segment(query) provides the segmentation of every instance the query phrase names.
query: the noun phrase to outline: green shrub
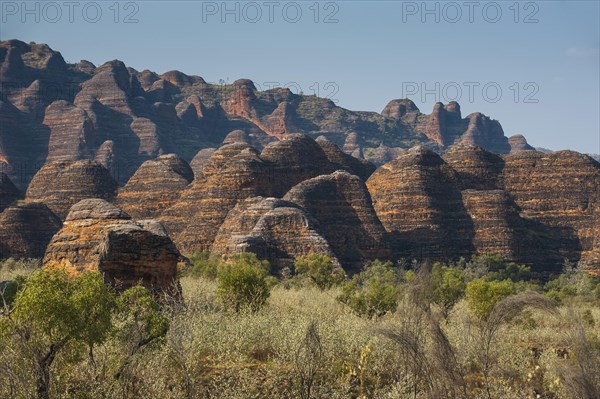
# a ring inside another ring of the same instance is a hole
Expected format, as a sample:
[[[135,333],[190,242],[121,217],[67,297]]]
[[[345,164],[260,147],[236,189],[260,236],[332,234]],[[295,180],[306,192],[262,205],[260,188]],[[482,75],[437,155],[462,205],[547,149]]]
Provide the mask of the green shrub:
[[[106,341],[112,328],[112,312],[116,305],[115,297],[111,289],[104,283],[102,275],[97,272],[85,272],[74,277],[64,270],[54,269],[47,270],[43,269],[33,273],[17,292],[14,298],[14,307],[9,317],[0,318],[0,331],[16,336],[32,357],[37,383],[37,398],[49,398],[51,366],[58,353],[68,347],[77,352],[87,345],[91,353],[92,347]]]
[[[461,300],[465,293],[466,285],[464,272],[456,268],[446,266],[436,263],[433,267],[431,272],[432,294],[432,302],[438,305],[442,311],[444,317],[447,317],[454,306]]]
[[[516,292],[515,287],[513,282],[509,280],[499,281],[486,281],[482,279],[478,279],[468,282],[466,288],[466,295],[468,307],[475,316],[483,320],[487,320],[496,303]]]
[[[490,273],[486,276],[486,281],[497,281],[510,280],[516,282],[529,281],[531,278],[531,267],[511,262],[510,263],[503,265],[497,270]]]
[[[343,303],[349,306],[358,315],[370,318],[377,316],[381,316],[390,311],[394,311],[397,306],[399,291],[400,277],[397,269],[393,268],[391,261],[384,263],[376,259],[362,272],[356,275],[349,281],[343,284],[342,289],[342,294],[337,298]]]
[[[344,274],[340,267],[335,267],[331,258],[325,255],[320,255],[311,252],[307,255],[301,256],[297,258],[294,265],[296,273],[300,275],[308,278],[316,284],[322,290],[327,289],[342,282],[344,279]]]
[[[215,279],[217,276],[218,267],[222,262],[220,256],[211,254],[209,251],[204,251],[197,253],[193,254],[188,257],[191,263],[191,268],[185,274],[194,277],[203,277],[211,279]]]
[[[243,253],[230,258],[227,262],[220,265],[218,269],[217,278],[217,296],[224,306],[237,312],[244,309],[248,309],[252,311],[258,311],[266,302],[270,295],[271,281],[269,274],[270,264],[266,261],[259,261],[253,253]]]

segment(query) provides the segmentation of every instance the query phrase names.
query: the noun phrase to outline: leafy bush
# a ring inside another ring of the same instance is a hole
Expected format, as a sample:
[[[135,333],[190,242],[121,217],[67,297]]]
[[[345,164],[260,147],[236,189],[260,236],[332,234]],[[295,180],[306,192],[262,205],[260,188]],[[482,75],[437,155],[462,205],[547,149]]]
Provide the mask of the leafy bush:
[[[442,311],[443,315],[447,317],[454,306],[461,300],[465,293],[466,285],[464,272],[456,268],[446,266],[436,263],[433,267],[431,272],[432,294],[432,302],[438,305]]]
[[[218,267],[222,262],[219,256],[211,254],[209,251],[204,251],[197,253],[193,254],[188,257],[192,265],[190,269],[185,274],[194,277],[205,277],[210,279],[214,279],[217,277]]]
[[[349,306],[358,315],[370,318],[377,316],[381,316],[390,311],[394,311],[397,307],[399,292],[399,285],[401,280],[397,269],[393,267],[391,262],[382,262],[376,259],[362,272],[356,275],[342,286],[342,293],[338,299],[343,303]]]
[[[253,253],[243,253],[229,259],[226,263],[221,264],[218,269],[217,280],[217,296],[224,306],[237,312],[243,309],[249,309],[252,311],[258,311],[266,302],[270,294],[270,283],[269,274],[270,264],[266,261],[259,261]]]
[[[297,273],[308,278],[316,284],[322,290],[327,289],[342,282],[344,278],[344,274],[340,267],[335,267],[331,258],[325,255],[320,255],[311,252],[307,255],[301,256],[296,259],[294,266]]]
[[[594,301],[600,298],[600,286],[598,278],[593,277],[581,270],[570,262],[566,261],[562,273],[557,277],[549,281],[543,286],[547,297],[560,304],[570,299],[578,298],[578,300]]]
[[[510,280],[516,282],[529,281],[531,278],[531,267],[511,262],[510,263],[503,265],[497,270],[493,271],[486,276],[486,280],[491,281],[497,281]]]
[[[468,282],[466,288],[466,295],[468,307],[475,316],[482,320],[487,320],[495,305],[500,301],[516,292],[515,287],[513,282],[509,280],[499,281],[486,281],[483,279],[479,279]]]
[[[77,342],[90,348],[103,342],[107,339],[112,328],[111,316],[116,304],[115,297],[111,289],[104,283],[102,275],[97,272],[87,272],[74,276],[61,269],[44,269],[34,272],[19,289],[14,299],[14,307],[9,317],[2,318],[0,330],[14,334],[33,356],[32,360],[35,364],[38,398],[49,398],[51,365],[58,354],[70,345],[74,349],[81,347]]]

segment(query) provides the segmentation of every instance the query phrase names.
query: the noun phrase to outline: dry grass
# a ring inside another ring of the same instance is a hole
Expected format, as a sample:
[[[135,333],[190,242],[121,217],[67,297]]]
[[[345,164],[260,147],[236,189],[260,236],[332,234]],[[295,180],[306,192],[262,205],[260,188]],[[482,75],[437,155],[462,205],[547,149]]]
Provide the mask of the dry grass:
[[[96,370],[91,367],[87,358],[75,359],[63,356],[54,364],[53,398],[301,398],[302,378],[312,377],[311,398],[474,398],[517,399],[530,398],[565,399],[595,396],[600,372],[598,353],[599,323],[583,322],[580,315],[588,308],[592,318],[600,321],[600,308],[583,303],[574,310],[564,307],[548,314],[545,302],[538,297],[515,297],[498,308],[491,319],[494,324],[494,334],[486,353],[487,371],[482,361],[481,333],[487,331],[469,314],[465,301],[460,301],[447,321],[439,317],[439,309],[422,307],[408,296],[400,303],[396,312],[373,320],[358,317],[337,300],[338,288],[324,291],[311,287],[285,289],[281,284],[274,288],[266,306],[257,313],[234,313],[221,308],[216,299],[216,284],[210,280],[186,277],[181,282],[186,306],[172,313],[170,330],[162,345],[147,349],[132,362],[123,381],[118,382],[111,379],[119,354],[117,345],[110,342],[95,350]],[[0,396],[5,397],[29,397],[32,379],[27,375],[27,362],[5,342],[0,348]],[[306,353],[307,330],[313,321],[318,325],[319,355],[303,377],[298,366],[298,353]],[[489,381],[489,393],[485,388],[485,373]],[[544,308],[530,310],[532,304]]]

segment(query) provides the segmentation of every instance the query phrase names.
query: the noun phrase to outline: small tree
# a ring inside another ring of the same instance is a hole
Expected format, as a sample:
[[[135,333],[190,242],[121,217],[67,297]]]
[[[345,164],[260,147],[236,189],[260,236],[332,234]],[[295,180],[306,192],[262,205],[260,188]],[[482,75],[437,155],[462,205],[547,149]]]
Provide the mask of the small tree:
[[[27,352],[32,354],[36,372],[37,397],[41,399],[49,398],[52,364],[57,354],[70,344],[83,343],[90,348],[105,341],[112,327],[111,314],[115,304],[115,296],[108,286],[104,284],[102,276],[97,272],[85,272],[75,277],[60,269],[42,269],[32,274],[23,286],[16,294],[14,301],[14,307],[1,321],[4,327],[16,333]],[[73,345],[75,351],[80,345]]]
[[[296,259],[294,264],[296,272],[300,275],[308,277],[312,281],[322,290],[328,289],[342,282],[344,278],[344,274],[340,267],[335,267],[331,258],[325,255],[320,255],[312,252],[307,255],[301,256]]]
[[[375,260],[362,272],[356,275],[342,286],[342,293],[337,299],[346,304],[358,315],[370,317],[381,316],[388,312],[396,309],[398,300],[400,279],[397,270],[393,268],[391,262],[382,263],[381,261]]]
[[[433,267],[431,272],[432,294],[432,302],[439,306],[444,317],[447,318],[454,306],[461,300],[465,293],[466,286],[464,273],[461,270],[436,263]]]
[[[509,280],[488,282],[481,279],[477,279],[469,282],[466,288],[466,295],[468,307],[475,316],[482,320],[487,320],[495,305],[503,299],[515,293],[515,288],[513,283]]]
[[[165,336],[169,328],[169,321],[167,317],[161,310],[148,289],[142,286],[135,286],[128,289],[121,294],[118,299],[118,310],[116,314],[116,336],[124,346],[124,350],[125,356],[115,375],[115,379],[120,379],[135,355],[144,348],[159,340]]]
[[[266,261],[261,261],[257,259],[255,254],[249,253],[243,253],[230,258],[227,262],[220,265],[218,270],[217,281],[217,296],[222,303],[228,308],[238,312],[244,309],[249,309],[252,311],[258,311],[266,302],[270,294],[269,274],[270,264]]]

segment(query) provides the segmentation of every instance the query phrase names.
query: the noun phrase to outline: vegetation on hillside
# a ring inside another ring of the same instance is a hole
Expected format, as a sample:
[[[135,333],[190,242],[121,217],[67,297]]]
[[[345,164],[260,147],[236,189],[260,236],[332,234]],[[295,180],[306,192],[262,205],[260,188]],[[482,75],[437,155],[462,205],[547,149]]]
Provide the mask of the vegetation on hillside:
[[[592,399],[600,397],[600,282],[567,262],[564,273],[547,282],[535,281],[527,266],[507,263],[497,256],[484,256],[449,264],[374,262],[355,276],[346,276],[327,258],[311,254],[297,259],[295,269],[278,280],[268,274],[270,266],[249,253],[223,260],[205,253],[191,257],[193,266],[181,275],[182,299],[153,295],[141,286],[119,293],[104,285],[100,273],[88,272],[75,276],[56,270],[38,270],[38,261],[6,261],[0,264],[0,280],[11,280],[0,285],[3,306],[0,315],[0,396],[15,398],[383,398]]]

